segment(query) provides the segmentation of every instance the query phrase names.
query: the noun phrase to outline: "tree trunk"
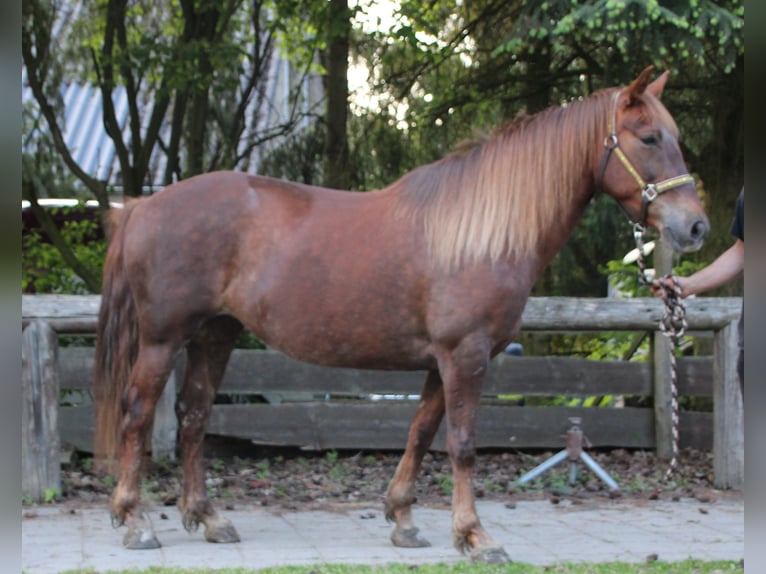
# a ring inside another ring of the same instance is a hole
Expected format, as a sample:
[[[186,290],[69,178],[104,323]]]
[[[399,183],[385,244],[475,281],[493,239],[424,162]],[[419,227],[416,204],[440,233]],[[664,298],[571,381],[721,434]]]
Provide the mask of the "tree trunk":
[[[348,6],[348,0],[330,0],[329,5],[326,90],[326,116],[325,165],[324,182],[326,186],[338,189],[347,189],[350,184],[349,154],[347,134],[348,98],[348,79],[347,81],[351,13]]]

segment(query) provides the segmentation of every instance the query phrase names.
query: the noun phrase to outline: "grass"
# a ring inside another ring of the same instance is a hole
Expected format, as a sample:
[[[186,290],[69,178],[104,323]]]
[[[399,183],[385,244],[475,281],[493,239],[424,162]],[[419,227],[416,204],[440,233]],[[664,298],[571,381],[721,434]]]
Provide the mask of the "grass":
[[[687,560],[678,562],[660,562],[634,563],[614,562],[594,564],[586,563],[565,563],[548,566],[537,566],[521,563],[513,563],[499,566],[461,562],[453,564],[425,564],[421,565],[393,564],[374,566],[343,564],[321,564],[310,566],[288,566],[267,568],[258,570],[241,568],[213,570],[154,567],[142,570],[135,569],[108,571],[123,574],[310,574],[501,574],[706,574],[722,574],[728,572],[740,572],[744,570],[740,563],[732,561],[711,561]],[[63,574],[93,574],[92,570],[70,570]]]

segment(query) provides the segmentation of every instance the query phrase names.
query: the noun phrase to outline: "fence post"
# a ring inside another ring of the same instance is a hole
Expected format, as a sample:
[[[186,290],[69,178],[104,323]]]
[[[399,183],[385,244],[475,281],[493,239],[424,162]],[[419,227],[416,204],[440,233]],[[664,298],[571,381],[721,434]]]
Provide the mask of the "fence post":
[[[652,353],[653,369],[655,445],[657,456],[663,459],[671,459],[673,454],[673,442],[671,396],[671,383],[672,379],[670,354],[672,350],[671,343],[668,338],[659,331],[654,331]],[[658,241],[653,256],[656,278],[672,273],[672,250],[662,241]]]
[[[653,347],[652,351],[653,367],[654,413],[655,447],[657,456],[666,460],[672,458],[673,450],[672,416],[671,393],[671,366],[670,359],[671,347],[668,338],[656,330],[653,334]]]
[[[175,409],[177,382],[177,375],[178,367],[172,370],[163,392],[156,406],[152,434],[152,457],[155,462],[164,459],[175,460],[177,428],[177,420]]]
[[[737,331],[737,321],[733,321],[714,333],[713,395],[714,401],[714,483],[717,488],[743,489],[744,485],[744,417],[742,400],[736,368],[739,350]]]
[[[41,321],[31,321],[22,334],[22,493],[36,501],[44,501],[47,491],[61,491],[60,456],[60,438],[58,430],[59,388],[58,364],[58,335],[48,323]]]

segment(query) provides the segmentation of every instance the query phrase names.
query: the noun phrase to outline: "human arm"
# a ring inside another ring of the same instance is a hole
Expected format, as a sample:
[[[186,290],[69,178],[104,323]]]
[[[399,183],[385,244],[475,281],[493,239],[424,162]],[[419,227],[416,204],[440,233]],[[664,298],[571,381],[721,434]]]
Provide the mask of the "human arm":
[[[741,273],[744,267],[744,241],[738,238],[734,244],[709,265],[687,277],[676,277],[675,281],[681,289],[681,296],[686,297],[708,291],[718,287],[733,279]],[[659,281],[654,281],[651,286],[652,291],[656,296],[661,293]]]

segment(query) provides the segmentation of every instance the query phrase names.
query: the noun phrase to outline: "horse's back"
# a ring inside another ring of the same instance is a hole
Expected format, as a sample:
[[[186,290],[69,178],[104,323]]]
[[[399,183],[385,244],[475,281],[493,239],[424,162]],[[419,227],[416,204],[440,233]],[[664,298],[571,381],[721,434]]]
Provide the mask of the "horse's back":
[[[144,320],[159,332],[171,324],[217,314],[231,314],[266,338],[276,337],[298,319],[307,320],[305,309],[311,304],[315,325],[303,325],[307,338],[338,314],[368,314],[375,305],[406,305],[402,298],[406,293],[395,294],[403,279],[405,254],[411,253],[410,236],[394,225],[384,195],[336,191],[236,172],[215,172],[183,180],[138,203],[126,224],[125,265],[135,294],[149,311]]]

